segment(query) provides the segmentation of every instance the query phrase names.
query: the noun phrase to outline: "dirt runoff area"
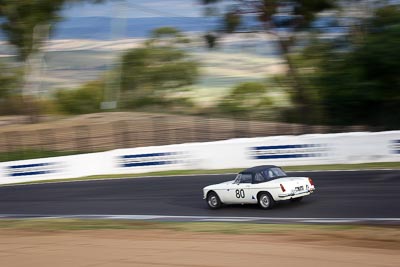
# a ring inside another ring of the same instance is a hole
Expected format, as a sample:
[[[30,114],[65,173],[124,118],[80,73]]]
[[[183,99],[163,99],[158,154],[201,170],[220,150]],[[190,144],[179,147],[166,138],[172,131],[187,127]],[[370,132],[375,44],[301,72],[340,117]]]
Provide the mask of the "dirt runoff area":
[[[76,266],[113,266],[117,267],[138,266],[173,266],[198,267],[213,266],[217,267],[234,266],[342,266],[363,266],[400,266],[400,256],[399,243],[384,239],[359,239],[360,233],[356,235],[350,234],[343,236],[339,234],[321,235],[308,230],[306,234],[296,232],[288,235],[280,233],[254,233],[250,234],[210,233],[152,229],[133,230],[129,229],[111,229],[48,231],[38,230],[0,229],[0,266],[4,267],[31,266],[45,267],[50,266],[65,267]],[[392,233],[398,236],[398,231]]]

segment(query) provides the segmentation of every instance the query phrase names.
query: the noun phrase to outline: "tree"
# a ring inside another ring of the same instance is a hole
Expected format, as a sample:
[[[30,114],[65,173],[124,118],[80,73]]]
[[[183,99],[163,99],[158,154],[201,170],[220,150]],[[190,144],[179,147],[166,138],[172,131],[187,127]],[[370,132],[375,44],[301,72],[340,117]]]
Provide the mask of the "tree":
[[[16,47],[19,60],[25,61],[31,52],[34,52],[33,36],[34,30],[36,26],[50,23],[59,20],[58,13],[62,7],[64,1],[56,0],[43,0],[39,1],[23,0],[16,1],[12,0],[2,0],[0,3],[0,17],[3,17],[4,21],[1,26],[3,31],[7,37],[10,44],[14,45]]]
[[[133,49],[125,53],[122,57],[122,91],[133,90],[147,89],[156,90],[163,90],[171,88],[176,88],[192,84],[195,80],[197,76],[197,65],[195,62],[188,60],[188,55],[183,51],[169,47],[146,47]]]
[[[55,95],[55,100],[57,105],[61,111],[70,114],[83,114],[96,112],[100,112],[100,104],[103,98],[102,91],[102,87],[104,86],[101,81],[93,81],[89,82],[77,89],[71,90],[59,90]]]
[[[151,42],[147,42],[144,47],[132,49],[126,52],[122,55],[121,72],[121,88],[123,93],[131,99],[135,99],[133,105],[142,105],[142,104],[162,101],[168,99],[168,94],[186,86],[193,84],[198,76],[198,64],[183,50],[175,46],[181,39],[185,39],[183,35],[178,31],[171,28],[162,28],[154,30]]]
[[[18,83],[20,78],[18,69],[17,69],[6,64],[2,62],[0,62],[0,99],[5,99],[15,92],[13,92],[17,89],[17,85]]]
[[[294,43],[294,39],[284,37],[278,34],[273,30],[276,28],[274,15],[278,14],[280,10],[290,11],[292,17],[290,24],[291,28],[295,30],[306,27],[314,18],[316,13],[335,7],[335,0],[296,0],[290,1],[268,0],[236,0],[236,5],[232,8],[224,15],[225,21],[225,31],[229,33],[235,32],[240,27],[240,17],[249,14],[256,16],[262,24],[265,31],[270,34],[274,35],[277,39],[283,56],[287,63],[288,69],[288,74],[291,79],[293,89],[295,93],[294,104],[299,115],[297,119],[307,123],[311,123],[309,116],[309,105],[304,86],[301,82],[296,68],[289,54],[290,50],[290,46]],[[202,0],[203,4],[207,6],[214,4],[223,0]]]
[[[265,114],[265,107],[272,104],[272,100],[270,98],[267,94],[267,89],[265,84],[256,82],[244,82],[234,87],[232,91],[224,98],[220,101],[219,107],[221,111],[229,114],[233,114],[237,116],[246,116],[252,113],[261,113]]]
[[[173,47],[180,44],[186,44],[190,42],[189,38],[182,34],[182,32],[176,28],[165,26],[167,27],[162,27],[154,29],[151,33],[151,38],[147,41],[147,45],[152,46],[171,46]]]
[[[5,34],[9,43],[13,45],[16,49],[18,61],[25,63],[26,67],[24,75],[28,75],[30,71],[28,61],[29,56],[39,51],[42,43],[47,37],[51,33],[51,29],[50,25],[60,20],[59,14],[65,3],[70,2],[88,1],[93,2],[100,2],[103,0],[17,0],[0,0],[0,18],[2,19],[1,28]],[[30,116],[32,122],[37,122],[36,112],[39,108],[34,108],[34,97],[32,92],[24,92],[30,96],[25,96],[24,101],[26,102],[23,107]],[[22,87],[23,80],[22,79],[20,87]]]
[[[0,114],[9,114],[18,113],[17,107],[21,100],[19,97],[15,97],[16,93],[19,88],[19,86],[21,79],[21,73],[20,69],[15,67],[10,64],[5,64],[7,63],[0,62]]]
[[[9,42],[16,47],[19,60],[25,61],[29,55],[37,49],[37,48],[33,42],[33,38],[35,27],[42,25],[48,25],[58,21],[62,18],[58,15],[65,4],[65,3],[70,2],[88,1],[95,2],[101,2],[101,0],[17,0],[19,1],[11,0],[0,0],[0,16],[3,20],[1,27]]]
[[[400,122],[399,116],[400,108],[400,8],[384,7],[375,11],[374,17],[367,22],[368,27],[362,37],[356,39],[348,51],[339,51],[328,44],[315,43],[303,52],[303,59],[307,63],[303,68],[314,70],[308,76],[304,76],[319,97],[319,102],[325,116],[325,122],[337,125],[344,125],[361,124],[381,127],[385,129],[398,129]]]

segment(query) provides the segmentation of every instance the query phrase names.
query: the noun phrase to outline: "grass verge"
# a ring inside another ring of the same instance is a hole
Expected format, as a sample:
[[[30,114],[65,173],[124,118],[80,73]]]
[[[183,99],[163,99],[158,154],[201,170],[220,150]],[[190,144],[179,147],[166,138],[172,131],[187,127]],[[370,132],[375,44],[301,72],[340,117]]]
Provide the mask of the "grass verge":
[[[9,152],[0,152],[0,162],[13,161],[20,160],[35,159],[40,158],[55,157],[73,155],[80,154],[83,152],[75,151],[53,151],[39,150],[35,150],[31,149],[33,150],[25,150]]]
[[[36,230],[51,231],[89,230],[106,229],[121,229],[144,230],[170,230],[194,232],[226,233],[231,234],[277,233],[291,231],[325,230],[334,231],[341,231],[366,228],[382,228],[376,227],[357,225],[318,225],[296,224],[267,224],[218,222],[160,222],[120,220],[92,219],[35,219],[0,219],[0,229]]]
[[[337,245],[363,247],[384,248],[398,251],[400,248],[400,235],[399,226],[377,226],[355,225],[317,225],[295,224],[265,224],[217,222],[151,222],[145,221],[111,220],[75,219],[22,219],[18,220],[12,219],[0,219],[0,235],[9,231],[50,232],[67,232],[83,230],[88,231],[115,230],[134,231],[138,230],[142,231],[149,230],[177,231],[181,232],[219,234],[238,235],[271,235],[288,238],[293,241],[302,243],[307,242],[329,242]]]

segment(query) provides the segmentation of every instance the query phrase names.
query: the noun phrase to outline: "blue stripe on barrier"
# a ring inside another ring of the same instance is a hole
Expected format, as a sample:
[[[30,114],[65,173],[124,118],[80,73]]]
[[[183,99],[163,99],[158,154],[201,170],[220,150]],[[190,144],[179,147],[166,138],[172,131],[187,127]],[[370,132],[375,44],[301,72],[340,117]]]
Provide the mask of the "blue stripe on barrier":
[[[125,163],[121,165],[124,167],[131,167],[148,166],[152,166],[163,165],[172,164],[172,162],[170,161],[156,161],[154,162],[147,162],[131,163]]]
[[[39,163],[29,164],[17,165],[7,166],[8,171],[7,175],[11,177],[30,176],[47,174],[56,172],[58,171],[54,169],[57,163],[51,162],[46,162],[44,163]]]
[[[262,155],[254,156],[255,159],[274,159],[291,158],[296,158],[313,157],[318,157],[323,156],[319,153],[309,153],[307,154],[289,154],[271,155]]]
[[[304,145],[278,145],[276,146],[261,146],[253,147],[253,149],[258,150],[263,150],[280,149],[285,149],[302,148],[306,146]]]
[[[32,164],[20,165],[8,166],[9,169],[17,169],[30,168],[39,167],[48,166],[52,164],[50,163],[38,163],[36,164]]]
[[[173,164],[177,162],[177,159],[175,159],[175,156],[179,153],[175,152],[162,152],[158,153],[151,153],[141,154],[125,155],[119,156],[119,157],[122,162],[120,162],[120,166],[123,167],[134,167],[153,166],[162,165]]]
[[[400,154],[400,140],[392,140],[391,143],[392,141],[393,151],[392,149],[393,154]]]
[[[126,159],[131,158],[143,158],[150,157],[167,156],[173,154],[171,153],[150,153],[148,154],[142,154],[128,155],[124,155],[120,157]]]
[[[285,145],[263,146],[251,147],[250,150],[254,154],[250,156],[254,159],[282,159],[297,158],[320,157],[327,156],[326,152],[327,148],[327,144],[295,144],[291,145]]]
[[[23,176],[27,176],[38,175],[51,173],[51,171],[31,171],[33,172],[28,172],[12,173],[8,175],[14,177]]]
[[[286,149],[303,148],[319,147],[323,147],[322,146],[321,144],[299,144],[297,145],[285,145],[267,146],[260,146],[254,147],[251,149],[260,150],[265,150],[282,149]]]

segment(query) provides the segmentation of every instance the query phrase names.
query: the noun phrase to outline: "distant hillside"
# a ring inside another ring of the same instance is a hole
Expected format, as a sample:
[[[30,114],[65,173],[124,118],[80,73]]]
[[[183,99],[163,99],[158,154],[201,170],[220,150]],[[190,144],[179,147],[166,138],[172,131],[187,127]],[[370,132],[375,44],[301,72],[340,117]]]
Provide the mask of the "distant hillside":
[[[122,19],[106,17],[77,17],[73,18],[67,18],[56,24],[52,37],[52,39],[91,39],[100,40],[119,39],[143,37],[147,37],[152,30],[161,27],[169,26],[177,28],[184,32],[203,32],[216,30],[221,26],[220,19],[215,17],[208,18],[204,17],[162,17],[134,18]],[[256,24],[252,18],[247,18],[246,21],[247,26]],[[0,39],[4,39],[4,34],[0,32]],[[114,33],[110,30],[114,27]]]
[[[59,23],[56,27],[53,37],[55,39],[92,39],[105,40],[115,38],[123,38],[144,37],[148,36],[151,31],[156,28],[167,26],[175,27],[184,32],[206,31],[209,29],[215,29],[218,25],[217,18],[187,17],[182,17],[176,18],[170,17],[158,18],[160,17],[148,18],[133,18],[123,19],[104,17],[87,17],[83,18],[70,18]],[[114,27],[114,33],[110,30]]]
[[[218,18],[190,17],[162,17],[140,18],[134,18],[122,19],[106,17],[77,17],[75,18],[68,18],[56,24],[51,39],[84,39],[107,40],[117,38],[124,38],[147,37],[152,30],[161,27],[169,26],[177,28],[184,32],[204,32],[208,30],[214,30],[219,27]],[[4,33],[0,32],[0,39],[3,40],[5,39]],[[114,27],[114,33],[110,30]]]

